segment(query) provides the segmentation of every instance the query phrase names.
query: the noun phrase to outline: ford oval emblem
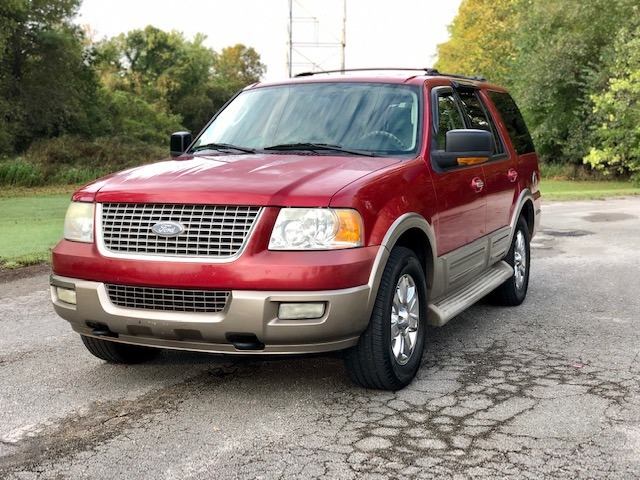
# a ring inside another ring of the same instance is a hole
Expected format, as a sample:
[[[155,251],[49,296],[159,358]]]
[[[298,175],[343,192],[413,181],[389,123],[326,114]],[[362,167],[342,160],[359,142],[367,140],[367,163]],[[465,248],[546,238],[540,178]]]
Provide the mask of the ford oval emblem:
[[[162,221],[155,224],[152,228],[152,232],[159,236],[166,237],[173,237],[178,235],[185,231],[185,227],[181,224],[177,222],[169,221]]]

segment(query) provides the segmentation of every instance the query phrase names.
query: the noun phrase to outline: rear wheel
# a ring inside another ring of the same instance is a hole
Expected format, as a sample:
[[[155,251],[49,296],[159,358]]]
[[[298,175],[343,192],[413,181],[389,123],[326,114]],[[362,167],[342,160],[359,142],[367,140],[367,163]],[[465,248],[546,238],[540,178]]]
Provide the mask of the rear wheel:
[[[101,359],[111,363],[130,364],[141,363],[152,359],[159,355],[160,349],[127,344],[99,339],[92,337],[81,335],[82,340],[85,346],[90,353]]]
[[[510,249],[505,260],[513,269],[513,275],[499,287],[494,291],[492,297],[498,304],[509,306],[516,306],[521,304],[524,300],[526,296],[529,282],[530,258],[530,241],[528,225],[522,216],[518,220]]]
[[[414,378],[419,367],[423,352],[426,326],[426,307],[427,293],[425,277],[419,261],[412,250],[402,247],[396,247],[392,251],[382,277],[369,325],[360,338],[358,344],[345,352],[345,362],[348,373],[354,382],[368,388],[382,389],[395,391],[407,386]]]

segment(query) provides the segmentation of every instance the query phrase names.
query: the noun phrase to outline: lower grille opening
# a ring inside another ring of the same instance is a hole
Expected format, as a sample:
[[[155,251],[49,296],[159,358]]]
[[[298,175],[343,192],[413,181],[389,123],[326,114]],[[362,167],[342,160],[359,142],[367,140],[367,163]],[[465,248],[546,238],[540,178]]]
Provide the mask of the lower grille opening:
[[[197,290],[164,288],[107,284],[106,288],[110,300],[114,305],[125,308],[160,311],[196,313],[218,313],[224,310],[230,295],[230,291]]]

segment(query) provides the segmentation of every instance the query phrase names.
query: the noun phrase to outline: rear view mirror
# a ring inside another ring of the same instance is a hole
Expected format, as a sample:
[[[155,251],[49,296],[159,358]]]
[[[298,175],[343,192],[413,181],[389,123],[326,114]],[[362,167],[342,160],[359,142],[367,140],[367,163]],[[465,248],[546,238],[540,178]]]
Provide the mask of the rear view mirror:
[[[184,132],[176,132],[171,135],[170,140],[170,152],[172,157],[175,157],[179,156],[186,151],[188,147],[192,142],[192,136],[190,132],[182,131]]]

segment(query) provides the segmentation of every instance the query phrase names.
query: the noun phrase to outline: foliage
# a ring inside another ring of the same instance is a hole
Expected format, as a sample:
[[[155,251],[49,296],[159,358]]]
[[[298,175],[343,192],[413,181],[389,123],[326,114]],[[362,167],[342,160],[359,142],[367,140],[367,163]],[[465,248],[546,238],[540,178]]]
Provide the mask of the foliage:
[[[159,147],[131,137],[122,136],[103,137],[89,141],[78,135],[67,135],[62,137],[38,140],[34,142],[23,156],[13,159],[0,161],[0,185],[7,187],[36,187],[48,185],[82,185],[109,173],[146,163],[150,163],[168,156],[168,146]]]
[[[198,132],[218,108],[239,89],[260,79],[266,70],[253,48],[238,45],[224,49],[220,55],[204,45],[206,36],[199,34],[189,41],[178,31],[165,32],[152,26],[93,43],[73,21],[82,0],[3,0],[0,4],[0,157],[21,155],[21,160],[0,162],[0,184],[41,185],[54,181],[81,181],[114,168],[163,156],[170,132],[187,129]],[[110,154],[105,148],[122,157],[103,161]]]
[[[0,184],[4,185],[32,187],[44,184],[44,176],[41,168],[29,162],[22,158],[18,158],[12,161],[6,160],[0,163]]]
[[[631,31],[622,28],[618,33],[614,47],[613,63],[606,70],[608,84],[599,92],[590,96],[594,117],[594,138],[596,146],[592,147],[584,161],[596,169],[608,171],[631,172],[632,178],[640,184],[640,25]],[[635,17],[640,13],[639,8],[635,6]]]
[[[522,18],[527,20],[522,22],[515,39],[519,57],[514,64],[514,91],[526,116],[539,153],[545,158],[564,163],[581,163],[589,148],[588,142],[591,118],[591,112],[586,108],[594,77],[591,72],[600,69],[599,61],[601,54],[613,41],[617,27],[627,22],[628,8],[635,0],[593,0],[589,2],[577,2],[573,0],[534,0],[523,6]]]
[[[67,133],[82,133],[90,122],[90,108],[97,85],[97,81],[85,59],[82,43],[82,31],[70,21],[80,5],[80,0],[4,0],[0,6],[0,97],[0,154],[21,151],[36,138],[48,138]]]
[[[135,30],[95,44],[92,49],[95,66],[104,85],[111,91],[133,95],[169,116],[176,115],[180,117],[185,129],[195,131],[200,130],[216,110],[239,89],[260,79],[265,71],[264,65],[260,63],[258,54],[251,48],[240,45],[224,49],[220,55],[204,45],[205,35],[197,34],[193,41],[186,40],[183,34],[177,31],[165,32],[149,25],[143,30]],[[141,122],[146,123],[146,119],[142,117]]]
[[[462,0],[458,14],[450,28],[451,39],[438,47],[438,69],[454,73],[480,74],[510,89],[524,114],[540,156],[545,162],[580,165],[587,156],[587,162],[595,167],[623,165],[622,170],[630,171],[637,167],[629,160],[636,155],[632,125],[637,125],[639,104],[631,99],[638,94],[633,79],[634,65],[625,62],[637,57],[638,45],[625,47],[620,35],[630,36],[637,29],[640,16],[636,0],[596,0],[581,2],[574,0]],[[626,99],[628,112],[621,115]],[[615,121],[606,120],[613,114]]]
[[[482,75],[490,81],[500,84],[507,84],[511,65],[514,59],[513,35],[518,26],[520,13],[517,7],[521,0],[462,0],[457,16],[449,27],[450,39],[446,42],[438,45],[438,61],[434,67],[443,72],[467,75]]]
[[[183,128],[181,124],[179,115],[172,115],[163,108],[152,105],[139,96],[133,93],[119,90],[111,91],[102,88],[101,93],[102,97],[104,120],[106,129],[103,133],[141,141],[158,146],[166,145],[170,134]]]
[[[214,68],[216,73],[219,78],[223,78],[230,83],[234,83],[241,87],[257,82],[266,72],[266,68],[260,61],[260,57],[254,49],[241,44],[237,44],[232,47],[223,48],[221,54],[214,54]]]

